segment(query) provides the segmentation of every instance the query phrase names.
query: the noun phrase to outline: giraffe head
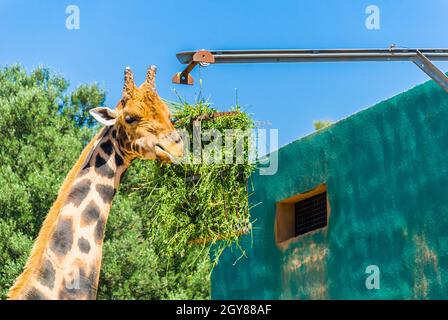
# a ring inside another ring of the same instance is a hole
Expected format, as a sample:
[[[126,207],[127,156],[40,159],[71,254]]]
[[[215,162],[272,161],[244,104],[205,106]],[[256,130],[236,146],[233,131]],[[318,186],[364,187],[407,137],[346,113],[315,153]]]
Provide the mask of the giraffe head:
[[[181,137],[172,124],[170,117],[170,110],[157,93],[155,86],[155,80],[156,66],[151,66],[147,72],[146,79],[139,88],[135,85],[132,71],[127,67],[125,71],[125,80],[122,97],[114,110],[104,107],[100,107],[90,110],[91,115],[98,121],[106,126],[112,126],[116,128],[116,131],[112,131],[124,156],[130,161],[136,158],[149,159],[155,159],[167,162],[176,162],[179,158],[183,156],[183,143]]]

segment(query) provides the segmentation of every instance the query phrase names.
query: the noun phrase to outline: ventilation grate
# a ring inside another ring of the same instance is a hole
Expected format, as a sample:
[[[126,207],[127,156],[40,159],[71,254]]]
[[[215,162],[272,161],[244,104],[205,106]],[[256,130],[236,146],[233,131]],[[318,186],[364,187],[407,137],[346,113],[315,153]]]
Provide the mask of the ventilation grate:
[[[298,202],[295,205],[295,237],[317,229],[327,226],[327,203],[326,199],[327,193],[325,192],[320,194],[316,195]]]

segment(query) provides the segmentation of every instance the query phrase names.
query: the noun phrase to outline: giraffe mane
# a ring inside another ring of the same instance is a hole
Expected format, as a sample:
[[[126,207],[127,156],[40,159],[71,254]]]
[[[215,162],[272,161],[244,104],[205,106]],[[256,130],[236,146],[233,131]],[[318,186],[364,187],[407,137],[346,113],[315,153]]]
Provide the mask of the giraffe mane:
[[[30,278],[39,266],[47,244],[53,232],[59,213],[63,206],[67,198],[74,181],[88,159],[91,155],[93,150],[107,131],[107,127],[105,127],[89,142],[83,150],[76,163],[69,172],[60,188],[56,199],[49,211],[43,223],[37,238],[33,246],[30,254],[23,271],[9,291],[8,294],[8,299],[18,299],[22,290],[27,284]]]

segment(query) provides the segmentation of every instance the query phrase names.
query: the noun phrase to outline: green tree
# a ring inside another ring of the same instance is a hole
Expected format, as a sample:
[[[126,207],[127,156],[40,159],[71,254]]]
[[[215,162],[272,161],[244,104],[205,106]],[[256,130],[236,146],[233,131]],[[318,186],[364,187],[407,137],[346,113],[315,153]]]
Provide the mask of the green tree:
[[[62,77],[52,74],[48,69],[39,67],[28,75],[22,67],[17,65],[0,70],[0,266],[0,296],[4,298],[7,290],[20,272],[29,253],[33,240],[37,235],[43,220],[56,197],[60,185],[81,151],[83,146],[92,135],[92,130],[78,125],[72,117],[61,115],[74,109],[70,101],[71,96],[64,94],[69,84]],[[96,93],[95,98],[102,97],[99,102],[103,102],[105,97],[104,92],[95,85],[90,85],[89,89]],[[88,102],[78,105],[78,114],[88,114]],[[71,95],[76,97],[78,89]]]
[[[313,122],[313,127],[314,125],[315,130],[320,130],[329,126],[335,122],[328,120],[317,120]]]

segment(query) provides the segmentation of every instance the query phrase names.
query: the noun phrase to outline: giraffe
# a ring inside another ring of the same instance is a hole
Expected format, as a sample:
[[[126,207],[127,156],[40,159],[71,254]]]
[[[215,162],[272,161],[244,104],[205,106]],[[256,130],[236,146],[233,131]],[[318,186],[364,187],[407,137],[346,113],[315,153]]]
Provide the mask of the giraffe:
[[[46,299],[96,299],[102,255],[103,236],[112,201],[124,173],[133,160],[137,158],[170,162],[175,162],[183,156],[183,141],[170,120],[170,111],[158,95],[155,86],[156,66],[151,66],[148,70],[145,81],[140,87],[135,87],[133,73],[128,67],[125,71],[125,80],[122,97],[114,110],[104,107],[98,107],[89,111],[91,115],[104,126],[83,150],[78,160],[68,174],[60,189],[56,200],[44,221],[23,271],[7,294],[9,299],[41,300]]]

